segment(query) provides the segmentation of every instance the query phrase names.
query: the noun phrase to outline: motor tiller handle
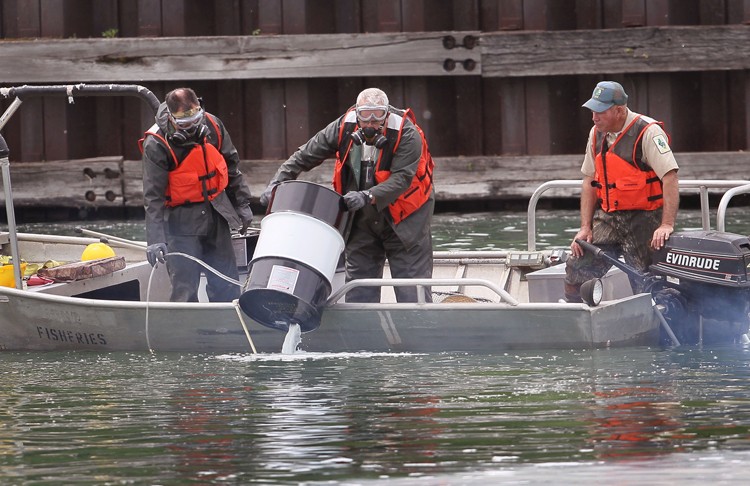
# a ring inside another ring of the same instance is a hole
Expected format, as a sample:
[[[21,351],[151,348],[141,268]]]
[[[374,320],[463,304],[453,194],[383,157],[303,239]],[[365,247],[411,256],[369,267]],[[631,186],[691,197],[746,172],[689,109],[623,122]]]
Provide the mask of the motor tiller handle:
[[[623,262],[613,257],[597,246],[581,239],[576,239],[575,242],[581,246],[586,251],[591,253],[596,257],[603,258],[630,276],[638,279],[641,281],[645,281],[646,277],[638,272],[637,270]]]

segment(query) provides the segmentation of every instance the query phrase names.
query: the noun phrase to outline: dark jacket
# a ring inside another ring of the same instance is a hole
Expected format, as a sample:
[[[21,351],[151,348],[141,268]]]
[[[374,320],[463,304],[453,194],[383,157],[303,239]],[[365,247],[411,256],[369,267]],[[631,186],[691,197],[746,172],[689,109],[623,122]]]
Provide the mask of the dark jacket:
[[[221,133],[222,144],[219,149],[227,164],[229,179],[227,188],[209,203],[199,203],[167,208],[165,202],[169,171],[173,164],[172,156],[162,142],[151,136],[147,136],[143,143],[143,192],[146,217],[147,244],[167,242],[166,231],[173,235],[206,235],[211,219],[206,217],[207,204],[211,205],[227,222],[231,229],[240,229],[244,222],[252,221],[252,213],[250,209],[250,192],[239,169],[239,156],[221,120],[214,118]],[[156,124],[151,130],[158,129],[158,133],[166,138],[167,129],[166,104],[162,103],[157,111]],[[190,152],[192,145],[182,146],[171,143],[177,159],[181,160]],[[208,122],[208,143],[218,144],[218,137],[214,125]]]
[[[431,223],[434,206],[434,192],[425,204],[399,224],[395,225],[387,208],[409,188],[418,168],[422,147],[422,140],[414,124],[407,120],[404,126],[399,148],[392,160],[388,179],[372,187],[370,191],[375,198],[377,210],[389,223],[407,250],[424,239],[425,234],[431,232]],[[340,128],[344,120],[344,114],[316,134],[296,151],[278,170],[273,180],[280,182],[296,179],[301,172],[310,170],[329,158],[334,158],[339,145]],[[343,183],[343,193],[359,190],[359,185],[354,174],[359,168],[348,172]],[[363,217],[364,211],[358,211],[356,217]],[[356,164],[360,161],[351,160],[348,162]]]

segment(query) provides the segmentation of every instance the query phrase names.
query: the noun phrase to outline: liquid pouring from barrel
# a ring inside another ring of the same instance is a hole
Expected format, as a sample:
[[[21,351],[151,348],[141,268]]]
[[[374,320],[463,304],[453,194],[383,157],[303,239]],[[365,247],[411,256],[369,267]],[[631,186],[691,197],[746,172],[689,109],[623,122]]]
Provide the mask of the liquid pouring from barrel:
[[[266,215],[261,222],[261,232],[249,268],[249,274],[239,301],[240,308],[254,320],[262,325],[286,332],[291,324],[299,324],[303,333],[319,328],[323,308],[332,290],[332,283],[344,245],[344,236],[351,217],[338,193],[321,185],[303,181],[287,181],[275,187]]]

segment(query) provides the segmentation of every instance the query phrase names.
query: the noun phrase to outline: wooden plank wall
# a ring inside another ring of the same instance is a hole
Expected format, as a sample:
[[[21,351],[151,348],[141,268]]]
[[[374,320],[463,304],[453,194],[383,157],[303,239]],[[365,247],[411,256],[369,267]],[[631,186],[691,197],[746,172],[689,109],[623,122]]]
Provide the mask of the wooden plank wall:
[[[92,210],[122,208],[142,208],[142,162],[138,160],[124,160],[120,157],[100,157],[70,161],[52,161],[11,164],[14,206],[18,210],[26,211],[38,207],[62,209]],[[549,180],[576,180],[582,178],[579,169],[582,157],[578,155],[553,155],[549,156],[459,157],[436,157],[435,162],[435,191],[437,200],[446,210],[502,208],[507,209],[525,209],[529,198],[540,183]],[[729,180],[748,180],[748,155],[741,152],[675,153],[681,168],[681,178],[694,180],[719,178]],[[267,160],[244,160],[241,164],[242,172],[250,175],[245,179],[252,192],[257,198],[275,172],[278,165]],[[325,185],[330,184],[333,162],[328,160],[320,168],[301,175],[301,179]],[[566,204],[576,208],[579,189],[553,189],[546,195],[557,203],[562,199],[574,199]],[[4,201],[4,193],[0,185],[0,202]],[[710,190],[711,194],[720,195],[718,190]]]
[[[595,72],[575,75],[378,76],[336,78],[336,71],[323,78],[204,80],[172,79],[142,83],[160,98],[169,90],[182,85],[192,86],[205,100],[208,109],[224,119],[244,160],[283,160],[314,133],[350,106],[361,89],[376,85],[387,91],[394,106],[412,106],[427,134],[431,150],[436,157],[548,156],[581,153],[590,121],[590,113],[580,108],[599,79],[620,80],[630,95],[632,108],[664,121],[672,134],[676,152],[714,152],[750,149],[750,80],[746,70],[640,73]],[[750,24],[750,3],[746,0],[462,0],[216,0],[3,0],[0,10],[0,37],[6,40],[36,38],[100,38],[110,29],[117,29],[117,37],[175,37],[393,32],[478,31],[485,33],[519,31],[535,32],[673,25]],[[106,157],[139,158],[136,142],[153,116],[135,99],[77,98],[75,109],[69,109],[64,98],[28,100],[3,132],[11,148],[11,160],[28,162]],[[190,43],[183,43],[184,53],[189,53]]]
[[[471,208],[475,210],[485,208],[526,209],[529,198],[542,182],[550,180],[581,180],[580,165],[583,157],[578,154],[565,155],[482,157],[435,157],[435,188],[436,200],[440,203],[445,203],[444,208]],[[749,154],[742,152],[716,152],[682,153],[674,154],[681,166],[681,179],[688,180],[722,179],[729,180],[750,180]],[[260,195],[277,168],[267,161],[247,160],[242,163],[242,172],[253,176],[246,179],[253,194]],[[124,161],[122,173],[125,183],[124,197],[129,206],[142,205],[142,194],[140,188],[142,164],[137,161]],[[317,170],[302,174],[301,179],[325,185],[330,184],[333,162],[329,160]],[[568,203],[572,207],[578,207],[579,188],[571,190],[563,189],[551,190],[546,197],[561,199],[574,198]],[[697,197],[698,191],[683,191],[683,202],[687,201],[689,196]],[[102,166],[108,160],[97,161],[101,165],[94,165],[92,160],[87,166],[100,171]],[[722,190],[710,190],[709,194],[721,196]],[[102,188],[96,194],[106,194],[108,189]],[[108,181],[99,178],[96,184],[104,184]],[[744,196],[740,196],[733,200],[734,205]],[[697,200],[691,203],[696,206]]]

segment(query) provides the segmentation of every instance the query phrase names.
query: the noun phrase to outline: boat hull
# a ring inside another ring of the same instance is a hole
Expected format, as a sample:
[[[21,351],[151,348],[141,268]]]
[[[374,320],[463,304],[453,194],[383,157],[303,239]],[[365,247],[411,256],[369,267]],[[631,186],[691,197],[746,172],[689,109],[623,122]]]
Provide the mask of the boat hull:
[[[303,334],[300,349],[312,352],[355,352],[359,351],[398,352],[487,352],[516,349],[576,349],[659,344],[659,322],[651,306],[650,296],[643,294],[613,301],[594,309],[582,304],[525,304],[513,305],[484,303],[426,304],[334,304],[324,310],[319,330]],[[14,351],[55,351],[72,350],[107,351],[204,352],[209,353],[248,352],[277,353],[281,351],[285,333],[257,324],[231,303],[209,303],[129,302],[89,299],[25,292],[10,288],[0,288],[0,349]],[[243,321],[248,331],[250,341],[243,327]]]

